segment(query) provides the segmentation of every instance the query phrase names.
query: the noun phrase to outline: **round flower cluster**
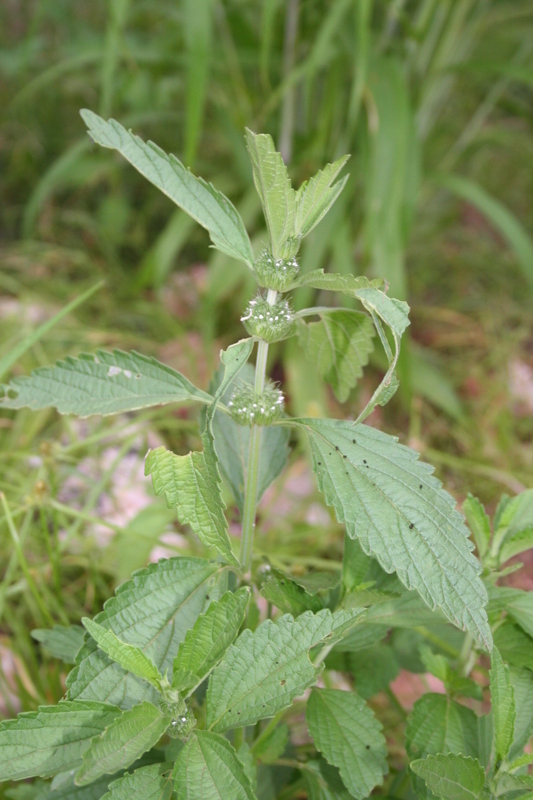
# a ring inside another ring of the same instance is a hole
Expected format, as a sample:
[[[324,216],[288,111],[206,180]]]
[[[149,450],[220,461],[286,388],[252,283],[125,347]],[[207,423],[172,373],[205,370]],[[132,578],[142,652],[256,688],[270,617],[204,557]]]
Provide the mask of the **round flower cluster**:
[[[282,340],[292,334],[294,326],[294,320],[292,310],[288,301],[281,299],[272,305],[259,295],[254,299],[249,301],[246,311],[241,320],[250,335],[264,340],[270,343]]]
[[[283,393],[270,383],[261,394],[256,394],[252,386],[245,384],[241,384],[234,391],[228,404],[229,411],[232,417],[238,424],[251,426],[255,425],[268,426],[281,417],[284,410],[284,400]]]
[[[161,701],[160,706],[162,711],[171,717],[171,721],[166,733],[173,738],[186,738],[196,724],[196,720],[191,710],[177,692],[171,690],[171,695],[175,695],[175,698],[169,697]]]
[[[267,250],[263,250],[259,257],[254,264],[254,273],[259,284],[263,287],[277,291],[286,291],[291,284],[295,279],[299,271],[298,261],[294,257],[286,259],[276,259]]]

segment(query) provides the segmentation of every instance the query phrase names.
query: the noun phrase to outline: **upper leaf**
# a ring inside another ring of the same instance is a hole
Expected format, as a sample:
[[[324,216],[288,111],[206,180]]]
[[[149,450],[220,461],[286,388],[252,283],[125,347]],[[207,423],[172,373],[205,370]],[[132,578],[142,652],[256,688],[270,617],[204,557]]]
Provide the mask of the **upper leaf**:
[[[250,597],[250,590],[245,586],[234,593],[228,592],[217,602],[212,602],[205,614],[199,616],[194,625],[187,633],[174,660],[172,684],[174,688],[191,693],[191,690],[204,680],[220,660],[237,635],[244,621],[246,608]],[[191,682],[191,676],[196,678]]]
[[[81,115],[88,127],[91,138],[101,146],[117,150],[145,177],[208,231],[215,247],[230,256],[243,261],[251,267],[254,261],[253,250],[242,219],[231,201],[209,183],[195,176],[173,155],[168,155],[152,142],[146,143],[112,119],[107,122],[89,110],[81,110]]]
[[[295,237],[295,224],[296,194],[292,186],[287,170],[280,153],[276,151],[271,135],[257,134],[246,128],[246,142],[252,165],[254,182],[261,201],[268,228],[272,255],[277,259],[291,257],[297,253],[300,240]]]
[[[425,759],[412,762],[410,766],[413,771],[423,779],[430,790],[436,795],[444,800],[479,800],[485,783],[485,774],[483,768],[477,759],[453,754],[446,755],[439,754],[434,756],[429,756]]]
[[[510,677],[509,668],[504,665],[497,647],[492,650],[491,659],[490,682],[492,710],[494,725],[494,738],[495,752],[497,760],[504,759],[508,754],[513,741],[515,721],[515,705],[514,692]]]
[[[336,397],[341,402],[346,402],[350,392],[362,374],[362,369],[368,362],[369,355],[373,348],[374,329],[371,321],[365,314],[347,309],[336,309],[329,311],[320,311],[321,321],[309,323],[299,329],[299,335],[304,344],[307,356],[322,376],[332,387]]]
[[[247,628],[228,651],[220,665],[212,673],[207,692],[207,727],[220,732],[233,727],[251,725],[263,718],[270,717],[291,704],[293,699],[316,681],[321,671],[321,667],[317,667],[309,660],[309,650],[324,641],[330,644],[342,636],[345,630],[353,624],[361,609],[332,613],[326,609],[314,615],[310,612],[304,613],[295,620],[289,615],[282,616],[277,622],[266,620],[253,632]]]
[[[102,800],[136,800],[171,800],[173,791],[172,768],[172,763],[157,763],[140,768],[112,782],[109,786],[108,792],[103,796]]]
[[[198,616],[206,610],[210,602],[220,596],[219,579],[221,566],[202,559],[178,557],[154,564],[134,574],[130,580],[117,589],[116,595],[105,604],[104,609],[94,620],[102,626],[113,631],[122,641],[140,648],[162,673],[171,667],[179,645]],[[67,678],[69,699],[105,699],[127,709],[144,700],[155,699],[155,692],[151,687],[123,669],[98,648],[90,638],[81,649],[76,660],[77,665]]]
[[[383,776],[388,771],[386,758],[387,752],[385,740],[381,732],[382,727],[371,710],[362,699],[352,692],[325,689],[319,690],[314,689],[307,704],[306,717],[310,732],[318,749],[326,758],[328,762],[338,768],[343,782],[353,796],[359,800],[368,796],[376,786],[383,784]]]
[[[269,565],[265,565],[264,572],[266,576],[261,582],[260,591],[265,598],[283,612],[290,613],[296,616],[306,611],[319,612],[324,606],[319,597],[309,592],[285,573],[278,569]]]
[[[346,294],[355,298],[359,290],[366,288],[373,287],[379,289],[384,285],[383,280],[379,279],[370,280],[364,276],[360,276],[346,275],[338,273],[325,273],[323,269],[318,269],[307,273],[303,273],[288,287],[287,291],[306,286],[313,288]]]
[[[59,625],[55,625],[49,629],[35,629],[31,631],[32,638],[39,642],[43,648],[53,656],[60,659],[66,663],[73,664],[77,653],[83,644],[84,636],[84,631],[82,627],[77,625],[65,626]]]
[[[322,219],[334,203],[348,180],[347,176],[332,186],[333,182],[348,160],[350,156],[343,156],[332,164],[328,165],[307,181],[301,185],[296,194],[295,235],[300,238],[304,238]]]
[[[100,736],[93,739],[89,747],[83,755],[83,763],[76,775],[76,785],[85,785],[106,774],[112,774],[131,765],[142,755],[156,744],[168,727],[171,719],[150,703],[144,702],[117,716]]]
[[[515,758],[521,753],[523,748],[533,734],[533,672],[528,669],[510,668],[510,674],[511,682],[513,687],[515,703],[515,711],[516,715],[513,738],[513,744],[509,756],[510,759]]]
[[[123,642],[109,629],[88,618],[83,618],[82,623],[91,636],[96,642],[99,648],[128,672],[151,683],[156,689],[160,689],[162,677],[158,670],[153,663],[140,648]]]
[[[82,354],[77,358],[69,357],[51,367],[38,368],[28,376],[14,378],[5,390],[5,396],[0,398],[0,408],[16,409],[26,407],[36,410],[54,406],[61,414],[75,414],[83,418],[94,414],[103,415],[119,413],[162,404],[190,402],[211,403],[212,397],[197,388],[181,374],[156,360],[134,352],[129,354],[116,350],[111,353],[98,350],[96,354]]]
[[[338,520],[345,523],[347,532],[353,538],[357,537],[366,553],[375,557],[386,572],[395,572],[408,589],[416,589],[430,608],[440,607],[450,621],[464,630],[469,630],[480,645],[488,650],[492,649],[492,637],[486,614],[487,593],[479,575],[481,568],[471,551],[472,547],[463,518],[455,508],[455,501],[432,475],[433,467],[418,460],[418,453],[398,443],[396,438],[364,425],[337,420],[297,419],[290,422],[305,429],[309,435],[313,457],[313,467],[327,503],[335,508]]]
[[[251,784],[233,746],[223,737],[207,731],[197,731],[189,739],[178,755],[173,772],[177,800],[248,800],[256,800]]]
[[[75,769],[81,762],[82,754],[88,747],[91,739],[101,733],[120,713],[118,708],[98,702],[74,702],[62,701],[58,705],[40,707],[38,711],[20,714],[18,718],[0,722],[0,780],[19,780],[35,776],[49,777],[59,772]]]

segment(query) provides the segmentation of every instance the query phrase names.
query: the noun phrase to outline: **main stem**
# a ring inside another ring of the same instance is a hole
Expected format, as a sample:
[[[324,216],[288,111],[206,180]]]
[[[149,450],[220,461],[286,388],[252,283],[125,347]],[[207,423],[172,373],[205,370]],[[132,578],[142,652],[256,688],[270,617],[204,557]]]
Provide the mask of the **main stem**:
[[[261,447],[263,427],[258,425],[252,425],[250,431],[249,448],[247,470],[245,481],[245,493],[242,526],[240,559],[243,571],[247,573],[251,570],[256,513],[260,466]],[[268,351],[269,344],[265,340],[260,340],[258,346],[255,374],[254,392],[259,395],[264,391]],[[278,292],[269,289],[267,299],[270,305],[274,305]]]

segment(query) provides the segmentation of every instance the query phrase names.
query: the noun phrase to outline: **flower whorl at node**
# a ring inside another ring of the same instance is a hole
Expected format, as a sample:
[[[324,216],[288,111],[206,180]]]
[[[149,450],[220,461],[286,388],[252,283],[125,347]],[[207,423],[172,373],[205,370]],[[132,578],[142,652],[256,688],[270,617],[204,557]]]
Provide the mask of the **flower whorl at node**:
[[[253,336],[271,343],[282,340],[292,334],[294,326],[294,320],[292,310],[288,301],[281,299],[272,305],[259,295],[254,299],[250,300],[245,312],[241,319],[247,331]]]
[[[191,710],[180,696],[178,692],[171,690],[170,695],[161,701],[160,707],[163,712],[171,717],[171,721],[166,733],[173,738],[186,738],[196,724],[196,720]]]
[[[260,285],[266,288],[281,292],[286,291],[291,284],[295,279],[299,271],[299,266],[297,261],[294,257],[286,259],[275,259],[269,251],[263,250],[259,257],[254,264],[254,271],[257,280]]]
[[[252,386],[243,383],[235,389],[228,404],[229,411],[232,417],[238,424],[251,426],[255,425],[268,426],[281,417],[284,410],[284,400],[283,393],[272,384],[268,385],[262,393],[256,394]]]

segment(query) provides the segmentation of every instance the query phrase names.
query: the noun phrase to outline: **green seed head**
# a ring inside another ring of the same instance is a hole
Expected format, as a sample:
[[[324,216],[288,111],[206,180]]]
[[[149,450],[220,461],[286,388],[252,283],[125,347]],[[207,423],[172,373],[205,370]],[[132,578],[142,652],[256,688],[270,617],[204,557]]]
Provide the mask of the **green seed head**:
[[[276,259],[267,250],[263,250],[259,257],[254,264],[254,270],[258,283],[263,287],[277,291],[286,291],[298,274],[299,270],[299,266],[297,260],[293,257],[285,259],[284,258]]]
[[[270,383],[261,394],[256,394],[251,385],[241,384],[234,391],[228,405],[231,416],[238,424],[251,426],[255,425],[268,426],[281,417],[284,410],[284,402],[283,393]]]
[[[165,699],[161,701],[160,706],[163,713],[167,714],[171,717],[171,721],[166,733],[173,738],[185,739],[196,725],[196,720],[191,710],[177,692],[170,691]]]
[[[271,343],[284,339],[292,334],[294,326],[294,320],[292,310],[288,301],[281,299],[272,305],[259,295],[254,299],[249,301],[245,313],[241,319],[247,331],[253,336]]]

